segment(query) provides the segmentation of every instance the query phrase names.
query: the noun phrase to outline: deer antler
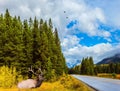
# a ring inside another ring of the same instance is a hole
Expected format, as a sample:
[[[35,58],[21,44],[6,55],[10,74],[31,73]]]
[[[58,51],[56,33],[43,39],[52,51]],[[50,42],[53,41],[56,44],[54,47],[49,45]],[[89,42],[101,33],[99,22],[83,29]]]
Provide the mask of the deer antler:
[[[40,74],[43,75],[43,73],[41,69],[41,66],[38,70],[42,73]]]
[[[31,65],[31,68],[29,68],[29,72],[30,71],[35,75],[37,75],[33,70]]]

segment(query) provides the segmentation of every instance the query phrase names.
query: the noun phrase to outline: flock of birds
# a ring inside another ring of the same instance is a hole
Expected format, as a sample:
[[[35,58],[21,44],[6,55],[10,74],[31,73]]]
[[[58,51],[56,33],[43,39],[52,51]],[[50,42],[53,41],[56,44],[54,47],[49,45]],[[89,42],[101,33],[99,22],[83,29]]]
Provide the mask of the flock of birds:
[[[68,16],[66,16],[66,19],[68,19]],[[66,11],[63,12],[66,13]]]

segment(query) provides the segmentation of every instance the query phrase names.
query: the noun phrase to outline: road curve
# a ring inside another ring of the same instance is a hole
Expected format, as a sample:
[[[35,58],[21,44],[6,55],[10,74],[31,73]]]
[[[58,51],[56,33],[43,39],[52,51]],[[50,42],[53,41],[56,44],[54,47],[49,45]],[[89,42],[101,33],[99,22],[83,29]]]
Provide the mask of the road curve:
[[[77,79],[82,81],[88,85],[94,88],[98,91],[120,91],[120,80],[112,79],[105,78],[95,77],[87,76],[75,75],[71,75],[76,78],[77,78]]]

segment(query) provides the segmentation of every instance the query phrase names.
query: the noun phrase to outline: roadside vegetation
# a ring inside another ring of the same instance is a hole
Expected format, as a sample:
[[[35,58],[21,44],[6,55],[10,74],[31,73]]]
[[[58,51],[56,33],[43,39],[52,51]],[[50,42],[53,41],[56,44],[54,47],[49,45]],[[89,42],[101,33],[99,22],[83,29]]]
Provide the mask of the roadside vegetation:
[[[96,63],[96,66],[93,62],[93,58],[91,57],[86,57],[88,58],[83,58],[81,62],[81,64],[69,69],[68,73],[70,74],[74,74],[87,75],[94,76],[103,77],[107,78],[120,79],[120,63],[115,63],[105,64],[97,65]]]
[[[32,90],[32,91],[88,91],[92,91],[92,90],[88,88],[88,87],[78,80],[69,75],[64,74],[62,75],[57,79],[59,80],[55,80],[55,78],[52,78],[53,80],[43,82],[43,85],[42,83],[41,87],[33,89]],[[22,75],[18,77],[17,78],[18,74],[15,68],[10,68],[10,69],[7,67],[4,66],[0,68],[0,91],[18,91],[17,84],[20,81],[24,80],[22,76]],[[31,91],[31,90],[32,89],[21,89],[21,91]]]
[[[116,79],[120,79],[120,74],[110,73],[101,73],[97,74],[98,77],[111,78]]]

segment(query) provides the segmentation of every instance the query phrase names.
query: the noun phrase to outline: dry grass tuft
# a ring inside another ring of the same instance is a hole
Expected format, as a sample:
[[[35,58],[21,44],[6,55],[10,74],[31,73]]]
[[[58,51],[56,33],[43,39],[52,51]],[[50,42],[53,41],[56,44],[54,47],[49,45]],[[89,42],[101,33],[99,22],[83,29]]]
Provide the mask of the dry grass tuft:
[[[116,77],[118,79],[120,79],[120,74],[117,74]]]

